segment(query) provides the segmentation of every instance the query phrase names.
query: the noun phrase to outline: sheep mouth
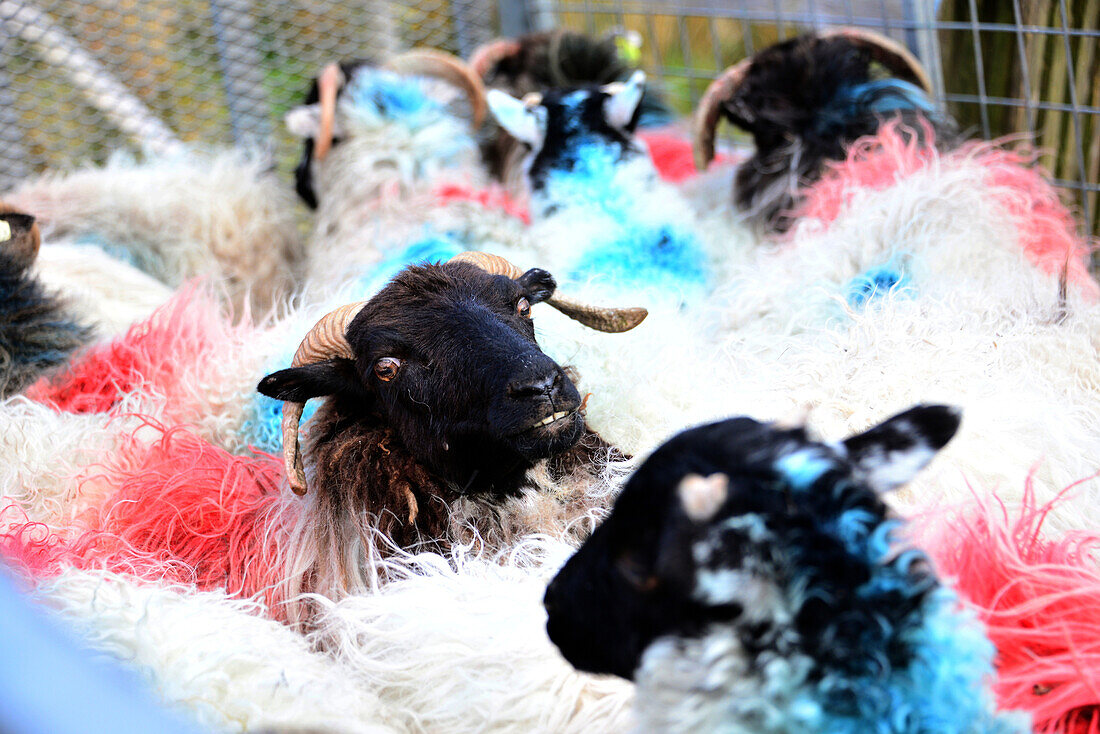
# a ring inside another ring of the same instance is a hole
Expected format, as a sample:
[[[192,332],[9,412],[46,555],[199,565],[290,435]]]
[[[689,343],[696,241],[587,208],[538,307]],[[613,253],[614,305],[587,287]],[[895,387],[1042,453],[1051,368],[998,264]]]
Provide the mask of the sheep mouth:
[[[548,416],[531,424],[525,431],[531,431],[547,427],[570,416],[574,415],[577,411],[575,409],[563,411],[555,412]]]

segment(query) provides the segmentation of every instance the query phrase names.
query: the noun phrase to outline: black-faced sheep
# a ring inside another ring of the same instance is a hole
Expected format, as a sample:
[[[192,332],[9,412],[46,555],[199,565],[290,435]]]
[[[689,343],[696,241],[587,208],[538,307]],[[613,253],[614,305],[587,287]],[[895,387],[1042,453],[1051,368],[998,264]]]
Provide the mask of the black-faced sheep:
[[[709,86],[697,109],[694,121],[695,166],[704,170],[715,155],[715,129],[721,116],[753,136],[755,153],[738,167],[734,183],[734,203],[754,224],[766,230],[785,231],[791,224],[790,213],[800,200],[800,188],[817,180],[828,161],[843,160],[848,146],[859,137],[875,133],[886,119],[899,118],[917,135],[923,134],[923,122],[934,127],[937,143],[948,144],[956,137],[952,120],[937,111],[930,98],[933,86],[918,60],[902,46],[885,37],[864,30],[842,30],[820,35],[808,34],[771,46],[727,69]],[[890,74],[885,77],[876,65]]]
[[[625,59],[620,47],[637,47],[628,34],[612,35],[596,38],[574,31],[560,29],[553,31],[533,33],[514,38],[498,38],[476,49],[468,62],[489,89],[496,89],[521,99],[530,94],[541,94],[553,89],[562,90],[605,85],[628,79],[637,66]],[[510,171],[514,173],[526,146],[497,126],[491,126],[482,136],[480,144],[483,159],[491,175],[500,180],[508,180]],[[666,123],[671,115],[658,95],[646,88],[636,114],[641,126]]]
[[[457,58],[438,52],[418,51],[402,55],[381,66],[365,63],[327,66],[316,83],[316,102],[300,105],[287,114],[287,127],[306,142],[306,154],[298,168],[298,188],[318,205],[305,279],[332,285],[346,280],[363,281],[364,291],[372,292],[376,285],[368,276],[384,258],[396,258],[396,269],[423,259],[406,255],[407,248],[420,252],[425,242],[442,241],[456,245],[446,256],[469,249],[499,248],[519,239],[520,219],[472,200],[490,183],[478,158],[474,130],[485,113],[485,93],[480,80]],[[443,192],[454,186],[472,195],[451,198]]]
[[[517,183],[529,194],[532,223],[531,241],[541,261],[549,263],[565,282],[599,282],[606,287],[649,288],[650,294],[677,299],[685,292],[696,291],[710,281],[710,255],[686,202],[673,187],[661,181],[642,141],[635,135],[639,107],[645,87],[645,74],[636,71],[627,82],[530,94],[522,101],[496,89],[488,92],[489,109],[502,127],[524,144],[524,155],[516,168],[524,178]]]
[[[45,289],[29,271],[37,256],[41,242],[41,236],[34,217],[0,203],[0,396],[6,396],[20,391],[48,370],[63,363],[91,337],[90,330],[74,321],[59,298]]]
[[[527,472],[538,463],[549,458],[551,471],[567,472],[615,452],[586,426],[580,394],[565,371],[537,347],[530,309],[542,300],[588,326],[610,332],[629,330],[646,317],[643,309],[596,309],[554,296],[554,278],[540,268],[522,272],[501,258],[469,252],[445,264],[409,267],[369,301],[345,306],[324,317],[303,341],[290,368],[269,375],[258,384],[260,392],[284,402],[284,459],[290,486],[304,494],[307,482],[298,446],[298,425],[305,400],[330,395],[313,422],[311,447],[313,502],[302,527],[315,535],[319,565],[335,564],[339,579],[359,575],[363,568],[348,568],[347,559],[371,553],[370,524],[401,546],[446,542],[451,533],[453,504],[464,498],[496,505],[528,487]]]
[[[880,495],[904,484],[950,440],[960,424],[957,410],[931,405],[915,407],[842,442],[812,441],[803,427],[787,428],[739,417],[685,431],[658,448],[628,480],[610,515],[552,581],[545,596],[549,635],[569,661],[581,670],[619,675],[637,682],[636,708],[641,731],[786,732],[1028,732],[1024,719],[993,713],[990,683],[993,650],[977,622],[937,580],[922,552],[894,542],[899,523],[891,519]]]

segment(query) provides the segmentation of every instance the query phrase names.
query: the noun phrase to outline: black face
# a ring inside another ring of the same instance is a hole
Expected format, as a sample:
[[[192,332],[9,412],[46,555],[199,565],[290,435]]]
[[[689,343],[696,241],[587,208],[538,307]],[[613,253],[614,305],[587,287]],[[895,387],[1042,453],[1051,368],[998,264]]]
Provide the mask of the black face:
[[[798,187],[813,182],[823,169],[826,160],[843,160],[848,145],[859,137],[875,134],[884,118],[899,115],[918,137],[923,127],[915,123],[918,112],[948,134],[950,125],[936,115],[925,97],[914,88],[887,84],[872,84],[872,60],[868,52],[842,37],[823,38],[807,35],[778,44],[756,54],[738,91],[721,106],[727,120],[754,135],[755,154],[739,168],[735,179],[736,203],[744,211],[757,211],[767,223],[782,231],[791,223],[785,212],[794,206]]]
[[[460,263],[409,268],[398,276],[366,305],[348,329],[347,337],[357,356],[354,365],[344,360],[277,372],[261,381],[259,391],[272,397],[292,400],[336,393],[357,396],[365,413],[377,414],[394,431],[416,460],[464,489],[494,492],[496,476],[525,471],[536,461],[570,449],[585,431],[578,391],[562,370],[536,343],[529,307],[551,296],[556,284],[547,272],[533,268],[517,281],[489,275],[476,266]]]
[[[686,430],[656,450],[628,480],[610,515],[552,580],[545,595],[548,634],[567,660],[580,670],[632,678],[648,645],[662,636],[695,637],[717,624],[734,626],[748,655],[769,651],[785,655],[793,644],[825,668],[858,664],[884,651],[891,659],[905,656],[904,644],[875,636],[904,627],[935,582],[925,568],[910,556],[884,558],[872,548],[873,532],[888,516],[877,492],[892,488],[926,463],[958,428],[958,414],[942,406],[923,406],[911,410],[839,445],[811,442],[803,429],[784,430],[743,417]],[[873,575],[889,579],[880,587],[866,584]]]
[[[543,94],[541,105],[546,111],[545,139],[533,160],[528,174],[532,190],[537,191],[545,186],[547,177],[554,171],[571,172],[585,163],[585,158],[597,149],[607,156],[609,150],[612,160],[619,161],[645,153],[633,140],[633,133],[637,125],[640,105],[627,125],[621,129],[608,123],[604,106],[610,95],[598,88],[582,88],[569,90],[550,90]]]

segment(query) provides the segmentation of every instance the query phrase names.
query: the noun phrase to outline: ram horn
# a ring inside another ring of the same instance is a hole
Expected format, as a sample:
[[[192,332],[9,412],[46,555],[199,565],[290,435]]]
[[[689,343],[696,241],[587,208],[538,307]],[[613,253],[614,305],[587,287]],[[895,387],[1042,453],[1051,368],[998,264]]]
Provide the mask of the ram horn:
[[[319,161],[326,157],[332,146],[336,107],[339,89],[346,83],[345,76],[337,63],[330,63],[324,67],[318,79],[320,117],[319,130],[314,145],[314,158]]]
[[[715,137],[722,104],[731,98],[743,81],[752,60],[747,58],[728,68],[708,86],[695,113],[692,125],[694,162],[697,170],[705,170],[715,155]]]
[[[0,202],[0,250],[5,251],[19,266],[26,267],[35,261],[41,245],[41,233],[35,217],[31,215]]]
[[[557,296],[553,296],[547,299],[547,303],[568,317],[596,330],[611,333],[625,332],[638,326],[648,315],[646,308],[609,308],[592,306]],[[452,257],[448,262],[466,262],[477,266],[491,274],[502,275],[514,280],[518,279],[524,274],[522,270],[503,257],[482,252],[468,251]]]
[[[901,44],[886,36],[865,29],[843,28],[822,33],[821,38],[844,38],[857,47],[868,51],[873,60],[881,64],[895,76],[919,85],[926,93],[933,94],[933,87],[930,77],[917,57]]]
[[[719,120],[722,103],[730,99],[744,80],[752,61],[751,56],[728,68],[709,85],[700,102],[693,120],[693,140],[694,162],[698,170],[704,170],[714,157],[716,127]],[[918,59],[902,45],[887,37],[864,29],[844,28],[822,33],[819,38],[844,38],[856,47],[866,50],[872,58],[898,77],[917,84],[927,93],[931,94],[933,89],[930,78]]]
[[[496,65],[504,59],[519,53],[522,47],[518,40],[511,38],[497,38],[476,48],[470,58],[468,64],[475,74],[484,80]]]
[[[337,358],[354,359],[355,355],[346,337],[348,327],[367,302],[363,301],[341,306],[319,320],[303,339],[292,360],[292,367],[299,367]],[[286,401],[283,406],[282,429],[284,463],[290,487],[298,495],[306,494],[306,482],[299,440],[299,426],[304,407],[302,402]]]
[[[438,78],[451,84],[466,92],[470,104],[474,127],[480,126],[484,119],[488,109],[484,85],[480,77],[473,69],[460,59],[445,52],[429,49],[416,49],[399,55],[387,61],[383,68],[403,74],[414,74]]]

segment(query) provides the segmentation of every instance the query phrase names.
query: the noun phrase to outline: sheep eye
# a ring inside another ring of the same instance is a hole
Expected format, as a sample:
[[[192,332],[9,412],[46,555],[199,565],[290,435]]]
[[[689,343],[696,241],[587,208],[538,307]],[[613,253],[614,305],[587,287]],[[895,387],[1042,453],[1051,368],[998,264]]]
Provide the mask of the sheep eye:
[[[530,318],[530,311],[531,307],[527,297],[521,297],[516,305],[516,310],[519,315],[525,318]]]
[[[389,357],[385,357],[378,360],[374,366],[374,374],[382,381],[389,381],[395,378],[401,365],[401,361],[395,358]]]

